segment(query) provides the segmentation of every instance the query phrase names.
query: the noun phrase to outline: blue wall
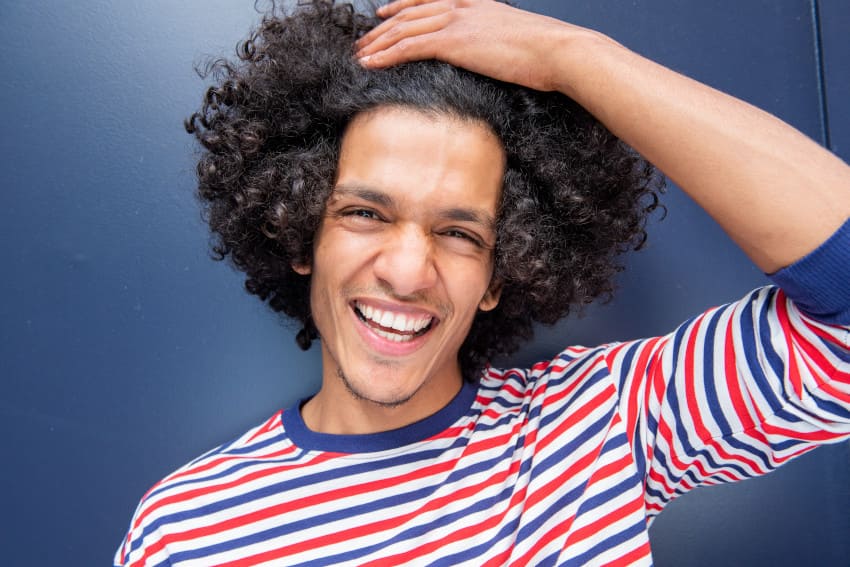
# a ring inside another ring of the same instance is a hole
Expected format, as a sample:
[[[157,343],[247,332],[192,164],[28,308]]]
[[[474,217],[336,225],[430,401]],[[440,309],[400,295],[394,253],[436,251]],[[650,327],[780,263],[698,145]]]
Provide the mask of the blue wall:
[[[193,200],[193,147],[181,121],[197,107],[204,87],[191,68],[206,55],[229,55],[257,17],[248,1],[80,0],[73,2],[0,4],[0,191],[0,251],[4,260],[0,291],[0,427],[2,434],[0,552],[5,565],[106,565],[124,533],[136,501],[153,482],[198,454],[232,437],[318,387],[318,352],[302,353],[295,346],[290,328],[243,291],[240,276],[208,257],[207,236]],[[529,8],[603,30],[640,52],[773,112],[850,159],[850,6],[832,2],[819,7],[820,27],[811,1],[749,0],[724,11],[698,0],[600,0],[586,2],[526,1]],[[818,450],[769,477],[736,485],[701,490],[671,505],[651,530],[658,565],[847,565],[850,552],[850,448],[845,444]],[[667,197],[668,219],[653,226],[648,250],[632,258],[616,302],[590,310],[587,317],[544,330],[518,357],[521,363],[551,354],[569,342],[589,343],[663,333],[694,312],[738,297],[765,279],[702,212],[672,187]]]

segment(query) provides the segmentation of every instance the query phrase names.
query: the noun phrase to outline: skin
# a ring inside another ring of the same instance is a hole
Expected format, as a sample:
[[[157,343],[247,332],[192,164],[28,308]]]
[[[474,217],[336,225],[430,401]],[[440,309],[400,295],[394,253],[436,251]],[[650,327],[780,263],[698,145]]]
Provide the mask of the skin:
[[[505,158],[501,143],[484,124],[443,115],[427,115],[411,109],[384,107],[356,116],[343,137],[336,184],[317,235],[312,266],[293,266],[301,274],[311,274],[311,310],[322,340],[323,382],[319,393],[302,407],[302,415],[309,429],[325,433],[352,434],[390,430],[418,421],[444,407],[460,389],[462,380],[457,354],[478,310],[492,310],[498,303],[500,286],[492,281],[496,215],[500,197]],[[433,320],[419,336],[404,342],[391,341],[379,333],[389,331],[363,319],[368,307],[402,315],[420,325]]]
[[[388,19],[365,36],[356,44],[363,66],[378,68],[413,60],[434,58],[489,76],[540,90],[558,90],[584,106],[613,132],[647,158],[704,208],[764,272],[772,273],[811,252],[850,217],[850,167],[786,123],[750,105],[676,73],[630,51],[602,34],[487,0],[400,0],[379,8],[378,15]]]

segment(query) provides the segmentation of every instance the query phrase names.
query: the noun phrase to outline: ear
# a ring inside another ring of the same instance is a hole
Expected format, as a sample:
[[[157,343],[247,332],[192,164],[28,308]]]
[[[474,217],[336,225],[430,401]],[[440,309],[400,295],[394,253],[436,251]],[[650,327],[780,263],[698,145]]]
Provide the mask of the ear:
[[[312,268],[310,264],[299,264],[293,263],[291,265],[293,270],[297,273],[304,276],[310,275],[312,272]]]
[[[479,304],[479,309],[482,311],[490,311],[497,306],[501,295],[502,287],[502,282],[497,280],[493,280],[490,285],[484,296]]]

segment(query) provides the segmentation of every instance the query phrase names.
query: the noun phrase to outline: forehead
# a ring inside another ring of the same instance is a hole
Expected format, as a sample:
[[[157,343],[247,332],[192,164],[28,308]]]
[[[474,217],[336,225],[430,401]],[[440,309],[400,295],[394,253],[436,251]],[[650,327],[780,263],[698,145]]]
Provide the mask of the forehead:
[[[342,139],[336,186],[361,186],[387,193],[394,199],[408,202],[421,207],[460,205],[482,207],[495,214],[500,196],[505,164],[504,150],[498,138],[485,123],[444,114],[428,113],[402,107],[382,107],[357,115],[350,123]]]

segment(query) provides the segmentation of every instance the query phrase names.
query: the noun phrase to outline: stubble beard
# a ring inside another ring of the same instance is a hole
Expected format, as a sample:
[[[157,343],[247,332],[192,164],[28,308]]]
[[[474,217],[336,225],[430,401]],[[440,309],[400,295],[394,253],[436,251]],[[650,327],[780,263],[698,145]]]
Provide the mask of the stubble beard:
[[[337,367],[337,374],[347,390],[356,400],[370,403],[386,409],[391,409],[399,407],[410,401],[418,392],[422,385],[421,385],[408,395],[387,401],[388,400],[377,400],[370,398],[356,388],[355,386],[344,373],[341,368]]]

